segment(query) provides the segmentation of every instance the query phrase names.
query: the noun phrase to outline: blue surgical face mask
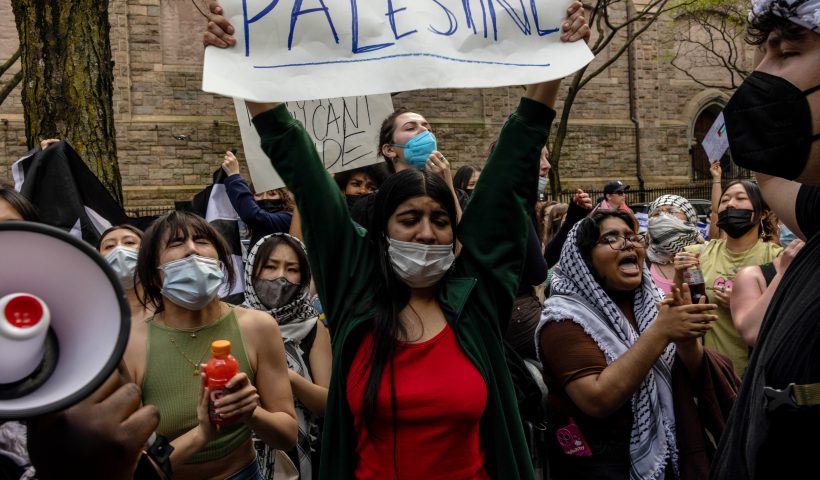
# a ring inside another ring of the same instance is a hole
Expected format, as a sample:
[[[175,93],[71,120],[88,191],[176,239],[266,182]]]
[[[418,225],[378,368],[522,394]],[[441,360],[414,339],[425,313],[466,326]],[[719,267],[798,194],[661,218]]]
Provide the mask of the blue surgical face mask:
[[[793,241],[797,239],[797,236],[784,224],[780,224],[780,243],[782,247],[786,247]]]
[[[163,288],[160,293],[166,298],[176,305],[189,310],[200,310],[216,298],[225,276],[220,261],[212,258],[193,255],[178,260],[167,262],[158,268],[164,272]]]
[[[105,257],[107,263],[114,271],[123,287],[128,290],[134,288],[135,280],[135,271],[137,263],[138,251],[132,248],[118,246],[111,250]]]
[[[429,131],[425,131],[414,136],[405,145],[393,144],[389,145],[404,149],[404,158],[406,163],[420,170],[424,168],[429,157],[432,152],[437,150],[437,144],[435,136]]]

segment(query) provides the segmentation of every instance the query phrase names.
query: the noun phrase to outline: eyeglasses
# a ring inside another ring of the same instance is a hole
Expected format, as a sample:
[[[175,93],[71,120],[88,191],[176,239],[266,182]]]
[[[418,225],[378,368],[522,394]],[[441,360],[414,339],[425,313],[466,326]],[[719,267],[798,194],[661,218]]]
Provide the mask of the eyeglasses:
[[[609,245],[611,249],[616,251],[621,250],[626,250],[629,243],[634,247],[644,248],[646,244],[646,237],[641,234],[632,234],[625,236],[610,234],[611,235],[606,235],[600,238],[597,243],[601,244],[605,243]]]
[[[662,206],[658,207],[654,210],[650,216],[654,217],[659,215],[663,213],[674,215],[683,212],[679,208],[672,206]]]
[[[615,191],[617,192],[613,192],[612,194],[622,196],[624,195],[624,191]]]

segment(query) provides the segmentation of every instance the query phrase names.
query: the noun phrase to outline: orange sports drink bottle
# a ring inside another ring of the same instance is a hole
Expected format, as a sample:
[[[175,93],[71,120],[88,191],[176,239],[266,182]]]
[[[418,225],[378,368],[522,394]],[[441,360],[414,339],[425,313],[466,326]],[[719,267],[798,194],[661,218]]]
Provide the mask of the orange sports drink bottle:
[[[224,418],[216,413],[216,409],[214,402],[230,392],[225,386],[231,378],[238,373],[239,369],[237,360],[231,355],[231,343],[227,340],[216,340],[211,343],[212,358],[208,362],[205,367],[209,397],[208,411],[210,423],[216,425],[222,425],[230,422],[231,418]]]

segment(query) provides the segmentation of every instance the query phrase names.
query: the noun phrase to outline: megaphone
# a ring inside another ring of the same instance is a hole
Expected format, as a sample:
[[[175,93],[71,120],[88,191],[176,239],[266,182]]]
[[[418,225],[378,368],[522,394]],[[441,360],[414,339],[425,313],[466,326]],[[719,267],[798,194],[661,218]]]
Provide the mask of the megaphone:
[[[0,419],[23,419],[64,409],[83,399],[98,388],[116,369],[126,348],[130,327],[130,311],[125,294],[118,280],[101,255],[89,245],[59,229],[35,222],[0,222]]]

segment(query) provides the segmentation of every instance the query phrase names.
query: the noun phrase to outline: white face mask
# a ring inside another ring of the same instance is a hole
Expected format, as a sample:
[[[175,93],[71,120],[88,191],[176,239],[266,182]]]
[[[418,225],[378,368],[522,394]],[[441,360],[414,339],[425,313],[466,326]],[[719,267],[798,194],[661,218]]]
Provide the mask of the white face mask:
[[[167,262],[159,267],[165,274],[161,294],[176,305],[189,310],[200,310],[210,303],[217,295],[224,280],[225,275],[221,267],[221,262],[211,258],[193,255],[179,260]]]
[[[135,271],[137,263],[138,251],[128,247],[118,246],[111,250],[105,257],[107,263],[113,269],[124,289],[134,289],[135,281]]]
[[[436,284],[447,272],[455,260],[453,249],[453,244],[443,245],[428,245],[417,243],[400,241],[388,238],[388,252],[393,270],[400,279],[408,286],[412,288],[424,288]]]
[[[549,180],[547,176],[539,176],[538,179],[538,189],[537,193],[543,193],[545,190],[548,184]]]

